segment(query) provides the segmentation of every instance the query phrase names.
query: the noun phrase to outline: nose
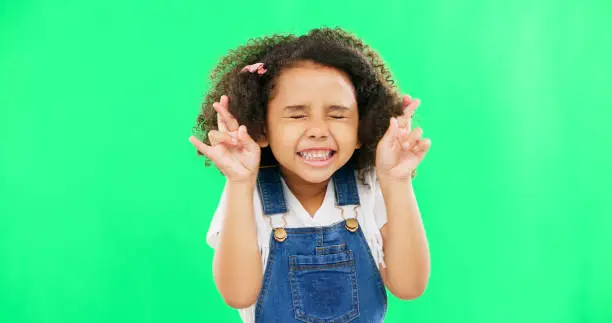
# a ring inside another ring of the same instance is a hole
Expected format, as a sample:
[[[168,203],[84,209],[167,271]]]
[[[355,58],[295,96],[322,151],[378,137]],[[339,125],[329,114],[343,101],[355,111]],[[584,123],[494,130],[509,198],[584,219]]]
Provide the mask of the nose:
[[[329,129],[327,124],[325,120],[323,120],[320,118],[313,118],[309,123],[306,134],[309,139],[326,139],[329,135]]]

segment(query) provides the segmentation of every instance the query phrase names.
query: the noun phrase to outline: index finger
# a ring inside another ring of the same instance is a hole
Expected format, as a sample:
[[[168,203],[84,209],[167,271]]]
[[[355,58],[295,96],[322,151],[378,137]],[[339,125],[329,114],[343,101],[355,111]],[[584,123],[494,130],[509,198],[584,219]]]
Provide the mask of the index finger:
[[[408,94],[407,94],[402,98],[403,108],[406,108],[410,103],[412,99],[412,97]]]
[[[214,109],[218,112],[221,117],[221,121],[226,124],[225,125],[230,132],[237,131],[239,125],[237,121],[232,114],[228,111],[228,100],[227,96],[223,95],[218,103],[216,101],[213,105]]]
[[[218,130],[222,132],[227,132],[227,127],[225,123],[221,118],[220,113],[219,115],[218,111],[216,115],[217,117]]]
[[[412,117],[417,109],[421,103],[419,99],[412,99],[408,105],[404,107],[403,115],[400,118],[403,120],[400,122],[401,126],[408,127],[406,128],[411,129]]]
[[[418,98],[413,99],[408,95],[406,95],[403,99],[403,115],[406,116],[411,116],[415,113],[414,112],[421,102]]]
[[[237,131],[229,131],[227,126],[225,122],[222,119],[222,118],[219,113],[217,113],[217,117],[218,131],[221,133],[226,133],[235,138],[237,135]]]

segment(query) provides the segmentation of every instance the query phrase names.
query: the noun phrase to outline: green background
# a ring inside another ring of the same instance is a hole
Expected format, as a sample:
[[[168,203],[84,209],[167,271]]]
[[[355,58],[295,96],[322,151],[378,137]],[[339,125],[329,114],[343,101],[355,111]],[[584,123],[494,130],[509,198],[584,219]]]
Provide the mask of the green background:
[[[207,87],[207,74],[222,54],[250,38],[276,32],[304,32],[319,25],[341,26],[363,38],[386,59],[403,92],[423,100],[416,120],[433,147],[423,162],[415,186],[431,248],[432,272],[429,287],[419,300],[407,302],[391,299],[387,322],[612,322],[612,228],[611,177],[612,119],[612,3],[606,0],[558,1],[509,0],[503,1],[286,1],[27,1],[0,1],[0,322],[12,323],[135,322],[239,322],[238,314],[223,303],[212,282],[212,251],[205,243],[205,235],[224,181],[215,168],[206,168],[187,140]]]

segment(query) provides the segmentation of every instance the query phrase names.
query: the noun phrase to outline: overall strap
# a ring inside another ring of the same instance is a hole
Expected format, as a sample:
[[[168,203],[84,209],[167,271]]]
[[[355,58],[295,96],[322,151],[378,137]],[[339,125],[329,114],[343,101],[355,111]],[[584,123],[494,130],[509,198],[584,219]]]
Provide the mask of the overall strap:
[[[334,183],[336,199],[337,206],[356,205],[360,205],[360,201],[359,197],[357,184],[355,176],[355,171],[353,166],[347,163],[342,167],[332,176]]]
[[[257,185],[264,215],[269,216],[275,214],[287,213],[288,211],[281,180],[281,176],[279,168],[276,166],[270,166],[266,167],[261,167],[259,170],[257,180]]]
[[[288,211],[283,188],[280,171],[277,166],[260,167],[257,179],[257,185],[264,215],[271,216],[269,215],[285,213]],[[358,191],[354,168],[352,165],[346,164],[335,172],[332,178],[334,183],[336,203],[338,206],[355,205],[360,205],[360,201]]]

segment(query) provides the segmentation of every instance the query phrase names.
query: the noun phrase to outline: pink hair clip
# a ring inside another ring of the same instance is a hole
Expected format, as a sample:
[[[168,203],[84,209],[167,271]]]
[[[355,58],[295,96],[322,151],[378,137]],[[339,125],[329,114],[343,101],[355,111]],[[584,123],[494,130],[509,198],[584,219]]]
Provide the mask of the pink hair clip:
[[[256,72],[260,75],[262,75],[268,71],[263,67],[264,64],[260,62],[254,64],[248,65],[241,69],[241,72],[248,72],[252,73]]]

